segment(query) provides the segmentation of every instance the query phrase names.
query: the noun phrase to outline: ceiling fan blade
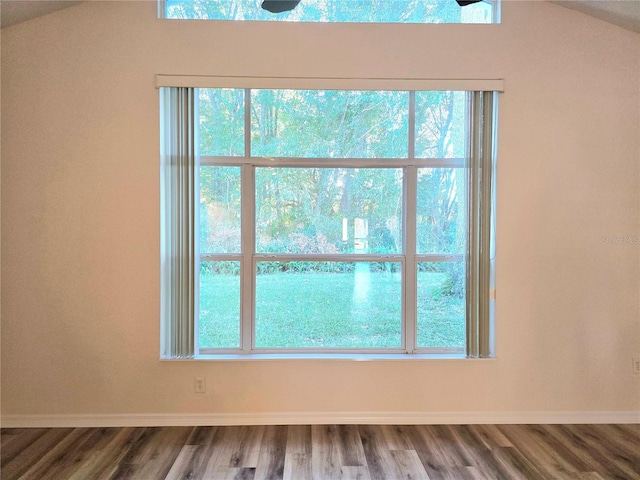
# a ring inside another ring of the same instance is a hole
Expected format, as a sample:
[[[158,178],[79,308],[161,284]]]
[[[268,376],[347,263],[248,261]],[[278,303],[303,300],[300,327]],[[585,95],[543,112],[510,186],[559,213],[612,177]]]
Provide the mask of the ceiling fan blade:
[[[472,4],[481,2],[483,0],[456,0],[456,1],[461,7],[466,6]]]
[[[300,0],[263,0],[261,7],[266,10],[272,13],[279,13],[295,9],[300,2]]]

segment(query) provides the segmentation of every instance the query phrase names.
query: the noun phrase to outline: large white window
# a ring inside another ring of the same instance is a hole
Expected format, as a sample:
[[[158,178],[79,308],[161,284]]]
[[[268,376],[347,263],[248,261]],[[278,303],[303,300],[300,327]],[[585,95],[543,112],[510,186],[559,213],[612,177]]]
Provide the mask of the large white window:
[[[335,354],[457,353],[472,356],[490,356],[489,301],[494,98],[493,92],[452,91],[239,88],[161,88],[162,136],[163,267],[162,354],[166,357],[294,353]]]

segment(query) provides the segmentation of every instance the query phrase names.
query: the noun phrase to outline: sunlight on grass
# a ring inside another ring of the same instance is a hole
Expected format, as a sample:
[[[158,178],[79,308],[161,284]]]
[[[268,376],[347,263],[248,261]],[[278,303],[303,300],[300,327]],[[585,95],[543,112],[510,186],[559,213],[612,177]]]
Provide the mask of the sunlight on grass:
[[[463,264],[443,262],[433,263],[424,262],[422,266],[432,271],[422,271],[418,273],[418,299],[417,303],[418,315],[418,346],[424,348],[455,348],[464,349],[466,340],[465,311],[464,282]]]
[[[319,272],[258,274],[256,282],[256,348],[401,348],[401,273],[398,267],[395,271],[369,271],[369,264],[363,263],[344,273],[323,273]],[[452,278],[444,268],[440,271],[418,273],[418,346],[423,347],[463,348],[465,340],[464,311],[464,297],[446,294]],[[204,348],[238,348],[240,344],[240,314],[239,275],[214,273],[205,270],[201,275],[200,345]]]
[[[256,348],[401,348],[401,274],[398,267],[395,273],[383,271],[372,272],[368,263],[357,263],[350,273],[289,273],[258,275],[256,289]]]
[[[239,271],[240,262],[203,262],[203,267],[200,274],[200,326],[199,331],[201,348],[239,348],[240,344],[240,278],[239,274],[216,273],[222,271]]]

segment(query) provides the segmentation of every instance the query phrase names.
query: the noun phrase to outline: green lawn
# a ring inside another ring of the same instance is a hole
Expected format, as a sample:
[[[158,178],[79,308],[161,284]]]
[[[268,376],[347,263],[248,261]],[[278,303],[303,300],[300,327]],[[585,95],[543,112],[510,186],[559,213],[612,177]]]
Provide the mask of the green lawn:
[[[401,273],[369,272],[367,264],[359,264],[352,273],[278,273],[258,275],[256,289],[256,348],[396,348],[401,346]],[[437,272],[419,272],[418,277],[418,331],[419,345],[423,347],[463,347],[465,339],[464,328],[464,299],[440,294],[448,274]],[[221,348],[239,347],[239,321],[240,315],[239,276],[202,273],[201,280],[200,347]]]

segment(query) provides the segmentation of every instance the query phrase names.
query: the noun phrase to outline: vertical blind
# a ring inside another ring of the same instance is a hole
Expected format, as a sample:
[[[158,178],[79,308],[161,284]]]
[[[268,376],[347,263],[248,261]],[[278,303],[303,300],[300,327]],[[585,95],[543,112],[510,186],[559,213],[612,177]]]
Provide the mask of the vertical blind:
[[[493,133],[494,92],[471,92],[469,102],[468,129],[469,133],[467,149],[466,170],[467,210],[466,289],[466,353],[468,357],[490,357],[490,318],[489,305],[492,202]]]
[[[198,302],[198,278],[195,261],[198,257],[198,227],[197,223],[199,190],[197,144],[197,118],[195,92],[194,88],[161,88],[161,272],[161,316],[163,325],[161,337],[163,356],[174,358],[189,358],[194,356],[196,341],[196,325]]]

